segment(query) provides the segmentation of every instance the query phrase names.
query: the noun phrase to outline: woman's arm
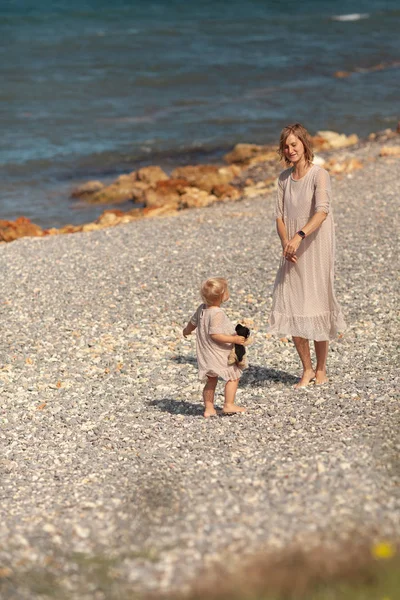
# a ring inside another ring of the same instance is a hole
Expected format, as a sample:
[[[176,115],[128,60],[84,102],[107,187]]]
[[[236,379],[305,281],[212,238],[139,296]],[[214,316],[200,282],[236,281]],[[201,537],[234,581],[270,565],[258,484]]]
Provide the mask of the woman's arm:
[[[295,262],[298,260],[297,259],[294,255],[290,255],[285,253],[285,249],[288,243],[288,238],[286,228],[283,219],[278,217],[276,220],[276,224],[277,232],[279,236],[281,243],[283,251],[283,256],[290,262]]]
[[[306,237],[318,229],[325,220],[328,214],[324,212],[316,212],[302,229]],[[297,262],[297,258],[295,255],[300,244],[303,238],[297,233],[296,233],[291,240],[286,243],[283,253],[285,257],[293,262]]]
[[[288,241],[288,238],[286,228],[284,222],[282,218],[277,218],[276,221],[276,229],[282,245],[282,248],[284,248]]]

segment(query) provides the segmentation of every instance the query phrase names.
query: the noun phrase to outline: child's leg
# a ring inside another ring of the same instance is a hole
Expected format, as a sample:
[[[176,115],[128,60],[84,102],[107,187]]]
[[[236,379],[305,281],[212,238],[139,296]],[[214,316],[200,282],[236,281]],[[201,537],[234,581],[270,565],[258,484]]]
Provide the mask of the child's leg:
[[[235,403],[235,398],[236,392],[238,387],[239,379],[234,380],[230,380],[226,383],[225,390],[225,400],[223,410],[223,412],[229,413],[240,412],[244,412],[245,408],[237,406]]]
[[[217,414],[214,405],[214,399],[215,391],[218,379],[217,377],[208,377],[207,382],[204,387],[203,392],[203,397],[205,408],[204,417],[209,417]]]

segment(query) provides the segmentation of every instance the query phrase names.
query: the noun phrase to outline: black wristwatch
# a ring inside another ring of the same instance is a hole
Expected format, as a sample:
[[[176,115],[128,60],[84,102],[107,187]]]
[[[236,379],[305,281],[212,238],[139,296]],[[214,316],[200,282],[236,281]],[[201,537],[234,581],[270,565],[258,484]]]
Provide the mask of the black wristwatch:
[[[301,230],[296,233],[303,239],[306,237],[306,233],[305,235],[304,231]]]

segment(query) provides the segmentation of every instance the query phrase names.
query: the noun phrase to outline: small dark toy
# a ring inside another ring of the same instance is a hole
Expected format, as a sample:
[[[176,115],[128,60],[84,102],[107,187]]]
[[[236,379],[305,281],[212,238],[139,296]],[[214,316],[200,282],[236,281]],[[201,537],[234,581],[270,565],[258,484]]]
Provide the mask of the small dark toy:
[[[239,367],[243,368],[247,367],[247,363],[245,355],[246,353],[245,345],[238,344],[234,344],[232,349],[228,358],[228,366],[236,363]],[[246,338],[246,344],[248,343],[248,339],[250,335],[250,329],[247,327],[240,324],[236,324],[235,330],[237,334]]]

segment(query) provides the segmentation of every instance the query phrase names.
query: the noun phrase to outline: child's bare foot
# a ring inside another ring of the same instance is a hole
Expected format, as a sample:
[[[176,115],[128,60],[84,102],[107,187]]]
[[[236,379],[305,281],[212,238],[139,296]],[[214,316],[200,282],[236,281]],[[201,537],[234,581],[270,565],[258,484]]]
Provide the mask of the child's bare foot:
[[[244,412],[247,410],[243,407],[241,407],[234,404],[230,405],[225,405],[222,410],[222,413],[225,414],[231,414]]]
[[[321,385],[328,382],[329,381],[325,371],[316,371],[315,376],[315,384],[317,385]]]
[[[204,413],[204,417],[207,418],[215,416],[217,416],[217,412],[216,412],[215,408],[206,408],[205,412]]]
[[[311,383],[315,378],[315,372],[311,369],[304,371],[302,377],[297,384],[294,385],[294,388],[298,389],[299,388],[305,387]]]

